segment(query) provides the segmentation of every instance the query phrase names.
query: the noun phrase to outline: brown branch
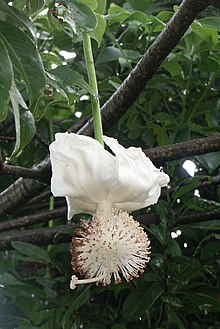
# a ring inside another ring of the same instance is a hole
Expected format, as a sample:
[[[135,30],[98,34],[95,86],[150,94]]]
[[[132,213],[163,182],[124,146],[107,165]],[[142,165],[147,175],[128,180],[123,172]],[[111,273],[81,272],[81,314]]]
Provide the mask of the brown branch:
[[[207,221],[215,219],[220,219],[220,211],[209,211],[207,212],[195,213],[187,215],[180,217],[176,223],[175,222],[175,226],[181,225],[185,225],[195,223]],[[149,226],[150,224],[154,224],[158,225],[160,222],[160,218],[157,216],[153,214],[144,214],[146,215],[141,215],[138,217],[138,221],[143,225],[145,226]]]
[[[0,194],[0,201],[1,205],[0,210],[0,216],[4,216],[8,214],[10,214],[14,212],[14,210],[18,211],[19,208],[23,206],[23,204],[28,202],[30,200],[36,195],[44,190],[47,186],[47,185],[41,182],[36,180],[19,178],[16,182],[11,185],[5,190]]]
[[[74,125],[67,130],[68,132],[72,133],[76,133],[90,120],[92,116],[90,115],[87,116],[83,119],[78,122],[74,123]]]
[[[42,212],[44,208],[45,211],[49,209],[49,199],[48,202],[44,203],[35,204],[31,205],[29,205],[23,208],[18,212],[15,213],[21,215],[27,214],[25,215],[36,213],[36,211],[40,211]],[[56,201],[54,205],[54,208],[57,209],[66,205],[66,203],[65,198],[60,198],[57,200],[56,198]]]
[[[155,164],[160,165],[167,161],[181,159],[186,157],[208,153],[213,152],[220,151],[220,133],[218,135],[200,139],[196,139],[176,144],[173,144],[161,147],[151,148],[153,149],[144,150],[145,153]]]
[[[40,144],[49,152],[49,142],[47,141],[41,136],[40,131],[41,130],[37,130],[36,135],[35,133],[35,137]]]
[[[143,57],[116,91],[102,107],[102,118],[104,131],[108,130],[113,124],[117,122],[133,103],[141,93],[157,71],[162,62],[175,47],[191,24],[195,19],[199,13],[206,9],[209,5],[213,4],[215,0],[183,0],[178,10],[173,16],[167,24],[164,30],[159,35],[144,55]],[[93,121],[92,119],[85,124],[85,126],[77,133],[91,136],[93,133]]]
[[[28,202],[28,205],[36,204],[45,200],[49,198],[52,194],[50,190],[47,190],[43,192],[32,199]]]
[[[45,222],[46,224],[49,220],[53,219],[57,219],[63,217],[67,218],[66,217],[67,211],[67,207],[63,207],[52,211],[47,211],[45,212],[32,215],[20,217],[16,219],[8,220],[1,223],[0,224],[0,231],[6,231],[17,228],[33,225]]]
[[[177,223],[177,225],[179,224],[184,225],[201,222],[207,221],[215,219],[215,220],[219,220],[220,218],[220,211],[210,211],[206,212],[196,213],[188,215],[181,217],[180,218]]]
[[[0,136],[0,142],[15,142],[16,141],[16,137],[6,136]]]
[[[27,168],[19,166],[10,165],[3,163],[1,170],[2,173],[6,175],[20,177],[26,178],[35,179],[40,181],[43,180],[43,176],[41,170],[29,168]]]
[[[64,233],[70,225],[63,225],[50,228],[46,227],[46,228],[31,229],[22,231],[14,231],[7,233],[2,233],[0,236],[0,250],[7,250],[12,249],[11,242],[16,241],[28,242],[33,244],[42,245],[46,245],[54,243],[54,237],[59,234],[59,242],[66,242],[68,243],[72,241],[64,235]],[[216,219],[220,219],[220,211],[211,211],[213,212],[208,212],[192,214],[191,215],[183,216],[176,225],[184,225],[206,221]],[[157,216],[152,214],[146,214],[148,215],[143,215],[138,218],[142,225],[158,224],[159,222]],[[74,234],[74,228],[78,226],[71,224]]]
[[[54,243],[54,239],[57,235],[58,236],[57,240],[59,240],[56,242],[65,242],[70,243],[72,238],[68,238],[66,234],[67,228],[71,226],[68,225],[61,225],[63,226],[59,226],[50,228],[43,228],[33,229],[22,231],[17,232],[17,231],[5,233],[0,235],[0,250],[7,250],[12,249],[11,242],[14,241],[19,241],[26,242],[38,245],[46,245]],[[74,233],[74,225],[71,225],[73,231]]]

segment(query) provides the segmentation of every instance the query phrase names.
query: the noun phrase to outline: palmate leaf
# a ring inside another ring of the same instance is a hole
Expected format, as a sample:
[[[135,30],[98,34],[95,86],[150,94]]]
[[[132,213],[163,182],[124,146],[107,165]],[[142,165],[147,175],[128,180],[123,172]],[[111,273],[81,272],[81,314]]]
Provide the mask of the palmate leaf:
[[[7,50],[10,57],[11,62],[15,68],[19,73],[24,81],[28,91],[29,97],[30,109],[34,108],[41,93],[45,85],[45,78],[43,66],[42,62],[35,45],[33,41],[27,34],[16,27],[12,25],[5,22],[0,22],[0,38],[2,42]]]

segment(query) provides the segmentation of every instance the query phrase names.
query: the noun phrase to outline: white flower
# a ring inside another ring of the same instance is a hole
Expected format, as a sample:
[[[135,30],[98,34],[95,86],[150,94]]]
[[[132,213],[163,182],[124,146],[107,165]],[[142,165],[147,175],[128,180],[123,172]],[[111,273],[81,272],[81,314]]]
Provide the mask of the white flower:
[[[78,237],[74,237],[71,251],[73,269],[86,277],[86,279],[80,280],[74,275],[71,280],[70,288],[74,289],[77,284],[95,282],[105,285],[110,284],[112,275],[116,284],[121,282],[120,273],[128,282],[141,274],[149,261],[150,245],[147,235],[136,221],[127,213],[156,203],[160,195],[162,186],[166,186],[169,181],[169,177],[154,166],[150,159],[146,157],[140,148],[131,147],[126,149],[118,143],[115,139],[104,136],[104,142],[115,155],[104,149],[98,141],[89,137],[65,133],[58,133],[50,148],[52,171],[51,189],[54,196],[65,196],[68,204],[68,220],[76,213],[89,213],[94,214],[90,223],[82,222],[82,229],[78,230]]]
[[[51,189],[54,196],[66,196],[68,207],[68,219],[71,219],[74,214],[81,213],[93,213],[101,202],[106,201],[111,203],[113,208],[129,212],[144,208],[157,202],[161,192],[161,187],[166,186],[169,181],[169,177],[154,166],[150,159],[146,157],[142,150],[138,148],[131,147],[127,149],[122,146],[113,138],[104,136],[104,141],[115,155],[113,155],[103,148],[99,142],[92,138],[85,136],[81,136],[71,133],[56,133],[55,140],[50,146],[50,152],[53,176],[52,174]]]

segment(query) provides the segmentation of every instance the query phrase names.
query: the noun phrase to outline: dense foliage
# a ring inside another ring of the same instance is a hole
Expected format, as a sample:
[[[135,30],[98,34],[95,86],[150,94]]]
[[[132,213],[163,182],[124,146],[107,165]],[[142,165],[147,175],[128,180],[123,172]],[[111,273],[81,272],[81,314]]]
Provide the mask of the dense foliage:
[[[92,285],[79,287],[74,291],[69,290],[69,283],[72,273],[69,249],[74,227],[68,224],[61,244],[59,233],[48,247],[17,241],[12,242],[13,250],[2,251],[0,262],[0,329],[39,329],[131,329],[140,328],[199,329],[218,329],[220,325],[219,315],[220,309],[219,264],[220,248],[219,195],[218,176],[220,161],[220,151],[190,158],[196,166],[195,176],[191,177],[182,165],[186,159],[165,162],[163,170],[171,176],[170,189],[164,189],[158,205],[134,213],[134,218],[140,218],[151,240],[151,260],[144,274],[131,282],[104,287]],[[22,0],[6,1],[0,0],[0,127],[1,155],[4,161],[12,165],[30,167],[37,164],[48,155],[47,143],[52,142],[56,132],[72,129],[92,113],[89,97],[93,92],[89,86],[82,45],[82,31],[87,31],[91,35],[99,88],[100,103],[104,104],[120,85],[157,37],[177,9],[181,1],[131,0],[106,1],[102,0],[66,0],[59,4],[49,0]],[[211,136],[219,132],[220,120],[219,80],[220,66],[220,43],[219,38],[220,26],[219,7],[210,6],[198,16],[178,44],[168,56],[143,92],[117,123],[106,133],[116,138],[125,146],[139,146],[145,149]],[[65,206],[64,200],[48,197],[40,201],[40,208],[33,204],[8,216],[8,220]],[[66,216],[59,216],[54,220],[30,226],[36,228],[66,224]],[[15,181],[16,177],[1,174],[1,192]],[[189,214],[197,215],[195,221],[186,222]],[[156,219],[149,224],[149,213]],[[80,216],[75,216],[75,221],[78,225]],[[212,212],[212,216],[204,216],[208,212]],[[1,238],[8,234],[3,232]]]

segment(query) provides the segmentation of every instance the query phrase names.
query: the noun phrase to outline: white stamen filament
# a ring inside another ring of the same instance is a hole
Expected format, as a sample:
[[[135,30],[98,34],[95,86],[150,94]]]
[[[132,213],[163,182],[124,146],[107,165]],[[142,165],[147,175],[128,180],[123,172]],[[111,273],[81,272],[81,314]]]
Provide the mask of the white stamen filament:
[[[73,291],[76,287],[76,285],[80,284],[84,284],[97,282],[102,280],[104,279],[104,275],[102,276],[97,277],[88,279],[78,279],[78,277],[74,275],[72,275],[70,285],[70,287]]]

